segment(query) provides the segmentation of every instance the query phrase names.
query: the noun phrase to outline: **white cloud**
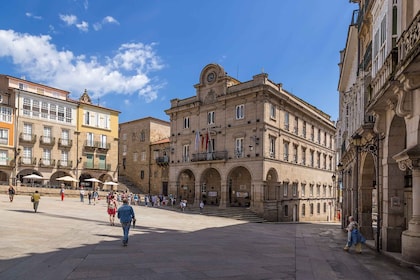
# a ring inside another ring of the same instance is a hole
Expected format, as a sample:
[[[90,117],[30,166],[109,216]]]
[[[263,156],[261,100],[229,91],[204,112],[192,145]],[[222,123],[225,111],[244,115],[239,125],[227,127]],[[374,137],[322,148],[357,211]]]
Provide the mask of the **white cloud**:
[[[83,21],[80,23],[76,24],[76,26],[80,31],[87,32],[88,30],[88,26],[89,26],[87,22]]]
[[[42,16],[38,16],[31,14],[33,13],[27,12],[25,14],[28,18],[32,18],[37,20],[41,20],[43,19]]]
[[[119,24],[119,23],[116,19],[111,16],[106,16],[105,18],[104,16],[103,23],[108,23]]]
[[[157,99],[158,90],[165,85],[151,76],[151,72],[161,70],[164,66],[154,50],[154,44],[149,45],[140,43],[123,44],[116,52],[114,56],[105,58],[95,57],[87,57],[83,54],[77,55],[68,50],[58,50],[56,46],[51,43],[52,38],[48,35],[41,35],[37,36],[29,34],[16,32],[12,30],[0,30],[0,59],[9,58],[17,68],[30,80],[73,92],[73,96],[79,96],[86,88],[93,98],[98,98],[107,94],[139,94],[147,103]]]
[[[97,22],[93,24],[93,27],[95,31],[100,31],[98,30],[102,29],[102,25],[107,24],[114,24],[119,25],[119,23],[116,19],[111,16],[107,16],[102,19],[102,22]]]
[[[77,22],[77,17],[74,15],[66,15],[60,14],[59,16],[61,20],[67,24],[67,25],[72,26],[70,25],[75,25]]]

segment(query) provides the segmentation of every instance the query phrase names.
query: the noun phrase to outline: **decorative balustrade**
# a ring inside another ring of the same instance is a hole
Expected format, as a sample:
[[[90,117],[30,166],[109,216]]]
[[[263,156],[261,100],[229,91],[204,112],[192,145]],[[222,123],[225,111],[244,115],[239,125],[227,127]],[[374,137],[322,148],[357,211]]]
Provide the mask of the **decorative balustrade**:
[[[410,57],[411,53],[412,53],[420,47],[420,10],[408,28],[401,34],[400,38],[397,43],[398,53],[399,54],[398,58],[398,62],[403,62]]]
[[[48,146],[54,146],[55,144],[55,137],[40,136],[40,144]]]
[[[192,159],[190,160],[194,162],[203,161],[222,160],[227,160],[227,155],[228,155],[227,151],[217,151],[215,152],[210,152],[198,153],[192,154]]]
[[[386,83],[390,80],[394,73],[396,69],[397,64],[398,52],[396,48],[395,47],[387,57],[384,63],[378,71],[373,79],[371,84],[372,86],[372,98],[374,98],[379,94]]]
[[[61,147],[71,147],[72,145],[72,141],[71,139],[67,139],[59,138],[58,142],[58,146]]]

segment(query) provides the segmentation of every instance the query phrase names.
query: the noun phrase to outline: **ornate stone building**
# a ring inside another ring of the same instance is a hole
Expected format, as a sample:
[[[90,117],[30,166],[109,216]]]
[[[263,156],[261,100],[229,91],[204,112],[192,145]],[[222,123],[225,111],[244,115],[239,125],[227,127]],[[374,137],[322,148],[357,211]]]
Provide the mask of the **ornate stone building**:
[[[420,16],[420,2],[416,0],[358,0],[352,0],[360,6],[355,13],[349,30],[346,47],[342,54],[339,88],[340,94],[340,117],[337,125],[338,133],[337,141],[340,161],[340,180],[343,188],[343,219],[352,214],[358,218],[363,233],[369,238],[375,239],[378,250],[401,252],[405,261],[420,264],[420,182],[420,103],[419,92],[420,40],[419,36]]]
[[[241,82],[227,75],[222,67],[216,64],[209,64],[203,68],[199,78],[199,83],[195,85],[196,95],[185,99],[171,99],[171,107],[165,111],[170,117],[171,134],[170,139],[170,167],[169,192],[195,205],[202,199],[206,204],[221,207],[248,207],[270,221],[325,221],[336,218],[335,189],[333,179],[335,160],[334,142],[335,126],[328,115],[283,89],[281,84],[276,84],[269,80],[266,73],[255,75],[251,81]]]

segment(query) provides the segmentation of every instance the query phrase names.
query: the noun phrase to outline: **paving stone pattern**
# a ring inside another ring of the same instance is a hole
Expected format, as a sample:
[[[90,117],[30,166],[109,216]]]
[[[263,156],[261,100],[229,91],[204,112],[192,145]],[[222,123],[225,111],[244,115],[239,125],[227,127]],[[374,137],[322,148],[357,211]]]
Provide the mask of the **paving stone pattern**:
[[[109,226],[105,200],[101,200],[98,205],[91,205],[76,198],[67,198],[62,202],[58,197],[41,197],[38,213],[34,213],[29,196],[17,195],[13,203],[9,203],[7,195],[0,195],[0,279],[144,279],[162,280],[193,279],[344,279],[416,279],[420,279],[420,272],[410,267],[401,266],[394,260],[365,247],[362,255],[342,250],[346,236],[338,224],[307,224],[253,223],[226,218],[202,215],[195,212],[168,211],[164,209],[139,206],[133,206],[137,217],[136,227],[131,229],[128,247],[123,247],[121,242],[122,230],[120,226]]]

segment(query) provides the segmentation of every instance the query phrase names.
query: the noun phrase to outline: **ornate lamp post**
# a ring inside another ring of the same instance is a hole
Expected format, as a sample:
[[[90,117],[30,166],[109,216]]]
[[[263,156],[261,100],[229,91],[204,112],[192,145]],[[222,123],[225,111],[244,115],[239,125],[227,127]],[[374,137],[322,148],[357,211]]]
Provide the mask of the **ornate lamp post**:
[[[336,199],[338,195],[336,181],[336,177],[335,172],[332,176],[332,177],[334,192],[335,204],[334,202],[335,206],[335,208],[334,221],[337,216],[337,214],[338,204],[336,203],[337,199]],[[330,208],[330,218],[331,216],[331,206]]]

